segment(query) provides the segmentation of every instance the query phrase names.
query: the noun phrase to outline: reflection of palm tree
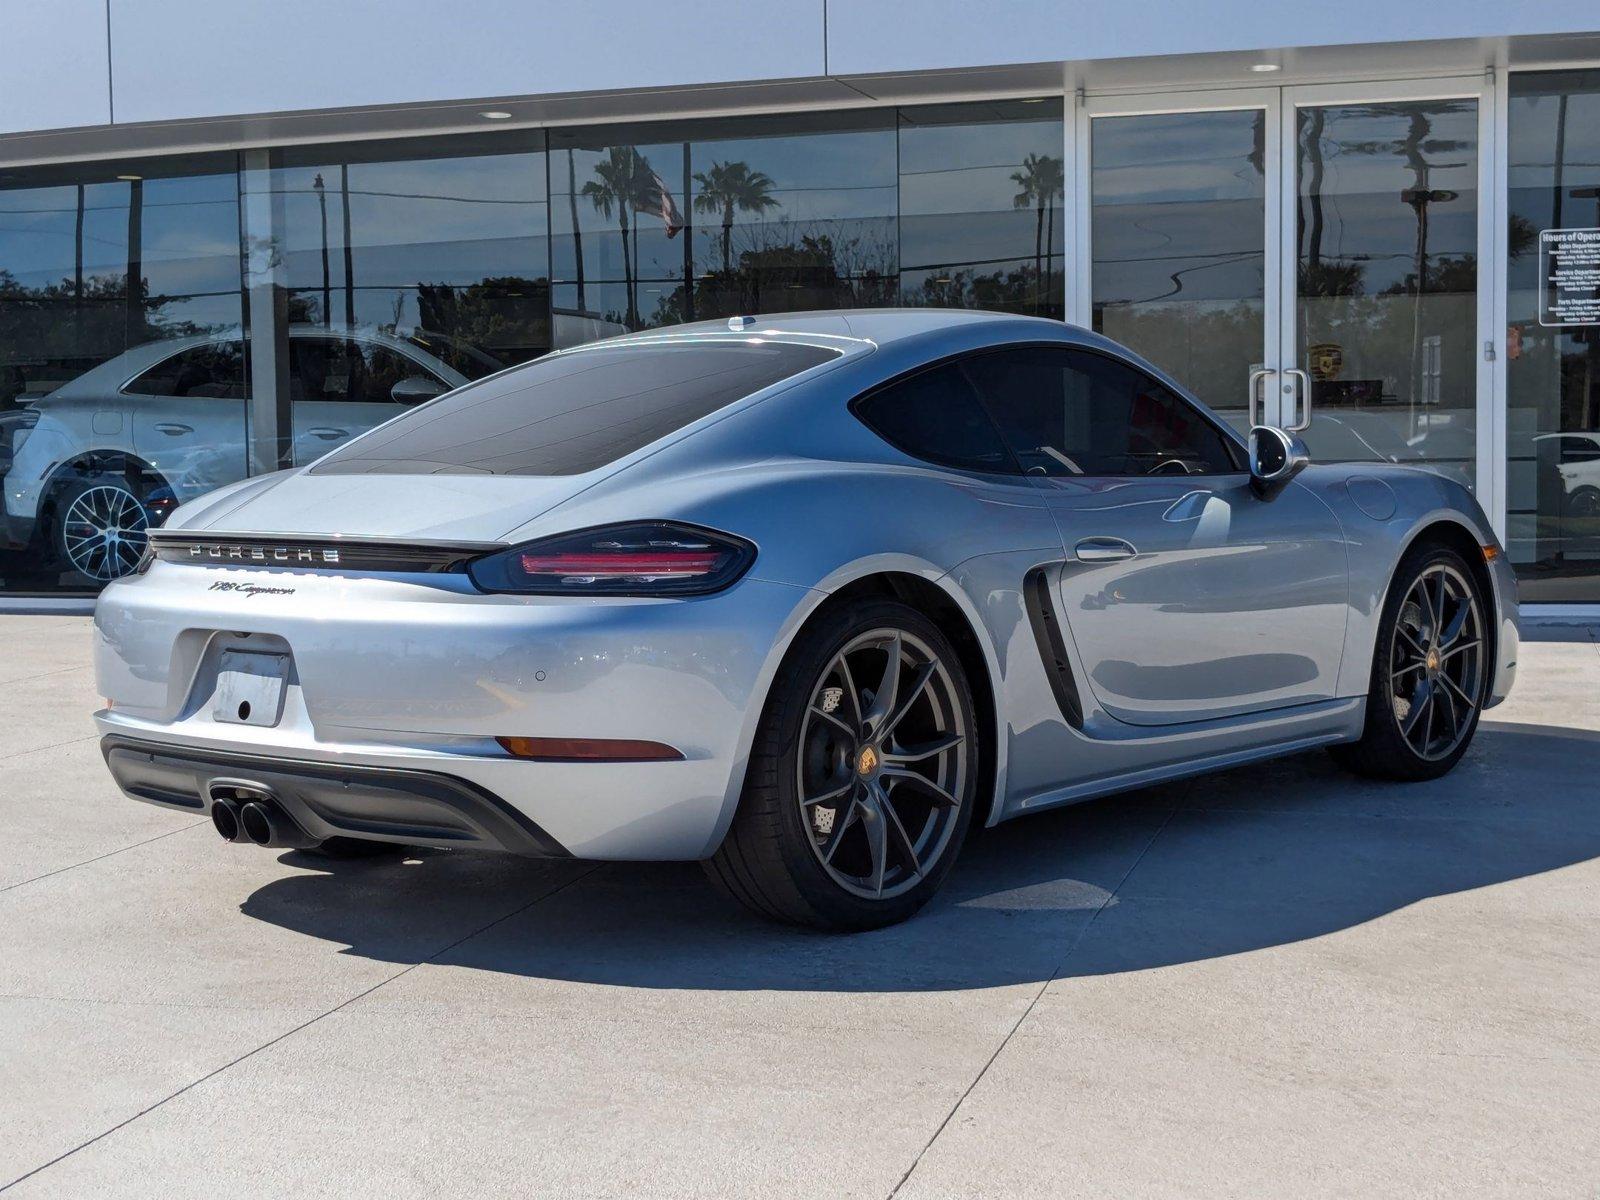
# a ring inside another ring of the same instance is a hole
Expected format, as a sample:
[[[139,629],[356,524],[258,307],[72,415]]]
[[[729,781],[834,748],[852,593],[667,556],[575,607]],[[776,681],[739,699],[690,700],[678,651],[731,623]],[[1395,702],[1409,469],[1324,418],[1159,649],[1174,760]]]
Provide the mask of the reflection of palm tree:
[[[724,272],[731,272],[731,236],[736,210],[755,213],[779,206],[779,202],[770,195],[775,183],[765,172],[751,171],[746,162],[737,161],[726,163],[713,162],[709,172],[695,172],[693,178],[700,187],[692,205],[696,211],[708,214],[722,213],[721,246]]]
[[[639,210],[660,209],[662,202],[655,176],[648,162],[635,147],[609,147],[606,156],[592,168],[596,179],[585,183],[581,193],[590,199],[597,211],[608,218],[616,211],[622,243],[627,301],[626,322],[630,328],[638,324],[635,271],[630,243],[631,212]]]
[[[1050,287],[1046,254],[1046,245],[1053,253],[1053,201],[1062,194],[1064,182],[1064,162],[1062,158],[1031,153],[1024,159],[1020,169],[1009,176],[1020,188],[1012,201],[1016,209],[1036,208],[1037,216],[1035,264],[1037,278],[1043,278],[1044,293],[1048,294]],[[1046,235],[1048,221],[1048,242]]]

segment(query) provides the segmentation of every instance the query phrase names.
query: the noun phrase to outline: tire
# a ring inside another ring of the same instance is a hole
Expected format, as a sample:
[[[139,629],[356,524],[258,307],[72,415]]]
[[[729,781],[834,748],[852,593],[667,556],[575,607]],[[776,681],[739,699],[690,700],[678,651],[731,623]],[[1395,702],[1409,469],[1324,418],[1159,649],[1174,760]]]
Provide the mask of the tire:
[[[1334,759],[1352,772],[1374,778],[1405,781],[1435,780],[1449,772],[1466,752],[1475,734],[1489,680],[1489,609],[1481,587],[1462,555],[1442,545],[1428,544],[1409,551],[1396,570],[1380,619],[1362,737],[1356,742],[1331,748]]]
[[[929,619],[904,603],[873,599],[826,609],[802,630],[777,673],[756,734],[738,810],[723,844],[704,865],[714,884],[754,912],[777,921],[835,931],[867,930],[901,922],[917,912],[938,890],[952,866],[973,818],[982,750],[970,685],[953,645]],[[893,703],[883,700],[891,647],[898,647]]]
[[[74,478],[61,485],[52,496],[49,529],[49,553],[59,566],[76,571],[94,582],[105,583],[132,572],[147,547],[150,517],[141,488],[123,474],[99,472]]]
[[[1567,516],[1580,520],[1593,520],[1600,516],[1600,489],[1590,486],[1581,486],[1573,492],[1567,507]]]

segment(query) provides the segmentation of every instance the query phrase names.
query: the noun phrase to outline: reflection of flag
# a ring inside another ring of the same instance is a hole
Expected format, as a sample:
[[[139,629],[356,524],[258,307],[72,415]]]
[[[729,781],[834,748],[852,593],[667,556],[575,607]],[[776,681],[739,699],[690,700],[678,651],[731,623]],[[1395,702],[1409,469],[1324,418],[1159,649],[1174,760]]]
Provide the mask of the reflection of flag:
[[[685,223],[676,205],[671,191],[659,174],[651,171],[652,184],[659,199],[659,214],[666,228],[666,235],[670,240],[683,228]]]

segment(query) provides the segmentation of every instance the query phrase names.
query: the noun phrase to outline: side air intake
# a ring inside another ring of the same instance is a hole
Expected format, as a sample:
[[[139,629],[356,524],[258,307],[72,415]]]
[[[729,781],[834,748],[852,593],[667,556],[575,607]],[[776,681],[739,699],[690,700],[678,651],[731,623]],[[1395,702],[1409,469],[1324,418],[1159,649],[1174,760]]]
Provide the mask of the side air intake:
[[[1083,713],[1081,700],[1065,647],[1064,638],[1051,592],[1049,571],[1044,567],[1035,567],[1024,579],[1024,598],[1032,630],[1041,655],[1046,674],[1064,718],[1075,729],[1083,729]]]

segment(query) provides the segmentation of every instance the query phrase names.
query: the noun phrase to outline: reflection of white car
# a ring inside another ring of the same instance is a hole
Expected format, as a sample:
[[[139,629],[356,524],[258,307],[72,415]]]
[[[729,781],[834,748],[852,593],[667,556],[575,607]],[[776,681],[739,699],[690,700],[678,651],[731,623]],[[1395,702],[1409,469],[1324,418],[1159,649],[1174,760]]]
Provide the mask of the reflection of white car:
[[[1541,460],[1553,451],[1555,465],[1561,479],[1566,502],[1564,515],[1579,518],[1600,518],[1600,431],[1587,432],[1551,433],[1534,436],[1533,442]]]
[[[9,468],[4,476],[6,539],[13,545],[35,545],[49,560],[103,582],[131,571],[145,549],[145,528],[160,523],[175,505],[247,474],[249,372],[245,340],[235,330],[147,343],[119,355],[33,402],[13,422]],[[370,331],[348,332],[294,325],[289,336],[289,370],[294,464],[303,465],[416,404],[468,382],[468,376],[421,347],[439,349],[476,378],[503,365],[461,344],[422,334],[414,341]]]

